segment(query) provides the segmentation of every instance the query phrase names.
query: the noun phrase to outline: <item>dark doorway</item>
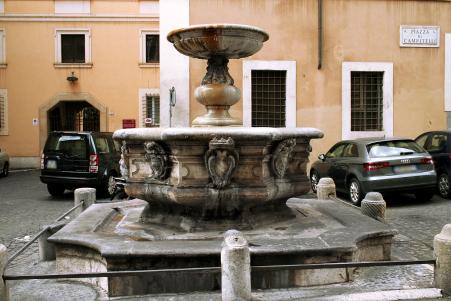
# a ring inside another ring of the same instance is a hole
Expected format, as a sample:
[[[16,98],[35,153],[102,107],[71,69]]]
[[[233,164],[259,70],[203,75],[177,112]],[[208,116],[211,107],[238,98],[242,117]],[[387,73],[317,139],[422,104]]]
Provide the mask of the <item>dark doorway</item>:
[[[48,111],[48,131],[100,131],[100,116],[99,111],[86,101],[61,101]]]

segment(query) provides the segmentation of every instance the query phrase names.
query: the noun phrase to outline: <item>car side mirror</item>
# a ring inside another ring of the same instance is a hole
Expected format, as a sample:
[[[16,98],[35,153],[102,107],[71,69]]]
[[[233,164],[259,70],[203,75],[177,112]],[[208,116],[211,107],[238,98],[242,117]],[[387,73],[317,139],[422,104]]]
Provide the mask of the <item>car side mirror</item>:
[[[318,157],[318,160],[319,158],[322,162],[323,161],[327,158],[326,157],[324,154],[320,154]]]

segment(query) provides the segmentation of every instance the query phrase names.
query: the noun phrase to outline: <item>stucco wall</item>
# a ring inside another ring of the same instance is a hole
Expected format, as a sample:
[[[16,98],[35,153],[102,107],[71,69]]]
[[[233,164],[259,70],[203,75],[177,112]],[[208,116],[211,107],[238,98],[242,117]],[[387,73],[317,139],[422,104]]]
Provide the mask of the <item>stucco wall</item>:
[[[135,119],[138,125],[139,98],[138,93],[140,88],[159,88],[159,66],[143,67],[139,66],[140,29],[159,31],[158,18],[136,18],[125,21],[116,18],[97,20],[86,18],[82,20],[53,20],[51,16],[45,22],[33,20],[28,17],[23,20],[10,21],[5,18],[0,23],[0,27],[6,32],[6,58],[7,68],[0,68],[0,89],[7,89],[8,103],[8,136],[0,136],[0,146],[8,152],[11,157],[39,157],[48,130],[32,123],[33,118],[46,117],[39,114],[40,110],[53,102],[56,96],[66,93],[81,93],[88,96],[100,106],[104,107],[106,123],[102,130],[113,131],[122,127],[122,119]],[[76,28],[89,29],[91,34],[91,51],[93,64],[91,68],[60,68],[55,66],[55,29]],[[117,7],[119,1],[103,1],[92,1],[91,9],[97,14],[108,14],[118,12],[107,7]],[[24,12],[25,8],[33,7],[35,1],[27,1],[29,6],[9,3],[7,0],[5,11],[9,13]],[[139,13],[138,1],[122,1],[118,7],[129,7],[121,16]],[[72,85],[66,78],[73,72],[79,79]],[[40,4],[33,13],[41,13]],[[51,10],[44,13],[53,13],[53,1],[41,1],[52,2]],[[41,124],[46,120],[38,120]],[[21,163],[20,159],[14,162]]]
[[[394,136],[415,137],[425,130],[446,128],[446,114],[444,110],[444,38],[445,32],[451,32],[451,3],[439,1],[347,0],[324,1],[323,19],[324,34],[322,70],[318,70],[318,34],[317,21],[318,5],[316,0],[190,0],[190,24],[215,23],[240,23],[261,27],[269,33],[270,38],[264,45],[262,50],[248,59],[257,60],[295,60],[297,64],[297,126],[310,126],[319,128],[324,131],[326,137],[313,143],[314,150],[312,158],[314,159],[318,153],[325,152],[332,144],[341,139],[341,75],[343,62],[393,62],[394,68],[393,104],[394,108]],[[400,25],[430,25],[441,26],[441,48],[399,48],[399,33]],[[206,62],[191,58],[190,65],[190,81],[191,93],[200,82],[205,72]],[[237,87],[242,88],[242,60],[234,60],[229,65],[231,74]],[[197,102],[191,101],[191,120],[205,110]],[[234,116],[242,118],[242,101],[231,110]]]

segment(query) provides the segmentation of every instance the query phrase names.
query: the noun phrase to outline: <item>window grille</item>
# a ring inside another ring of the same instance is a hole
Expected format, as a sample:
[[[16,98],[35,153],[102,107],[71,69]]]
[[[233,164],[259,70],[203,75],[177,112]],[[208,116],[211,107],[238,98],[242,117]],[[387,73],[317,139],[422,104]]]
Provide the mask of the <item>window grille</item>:
[[[8,107],[7,90],[5,89],[0,89],[0,135],[8,135]]]
[[[286,71],[272,70],[252,70],[251,75],[252,89],[252,127],[286,127]]]
[[[146,44],[145,51],[145,62],[148,63],[159,63],[159,35],[146,34],[145,37],[145,46]]]
[[[61,63],[85,63],[85,34],[61,34]]]
[[[143,103],[143,116],[144,120],[141,122],[143,122],[143,126],[150,127],[150,126],[154,126],[158,127],[160,124],[160,99],[159,95],[154,95],[146,94]],[[152,123],[146,123],[145,120],[146,118],[150,118],[152,119]]]
[[[383,131],[383,78],[384,72],[361,72],[351,71],[351,131]]]

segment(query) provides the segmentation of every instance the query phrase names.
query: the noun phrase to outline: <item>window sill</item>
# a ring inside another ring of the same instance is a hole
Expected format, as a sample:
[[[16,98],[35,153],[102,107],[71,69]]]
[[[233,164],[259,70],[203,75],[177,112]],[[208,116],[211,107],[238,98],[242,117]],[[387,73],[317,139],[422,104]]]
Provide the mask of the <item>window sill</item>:
[[[1,69],[6,68],[7,68],[7,63],[0,63],[0,67]]]
[[[91,68],[93,67],[93,63],[54,63],[54,67],[57,68]]]
[[[139,67],[142,68],[158,68],[160,67],[160,63],[139,63]]]

